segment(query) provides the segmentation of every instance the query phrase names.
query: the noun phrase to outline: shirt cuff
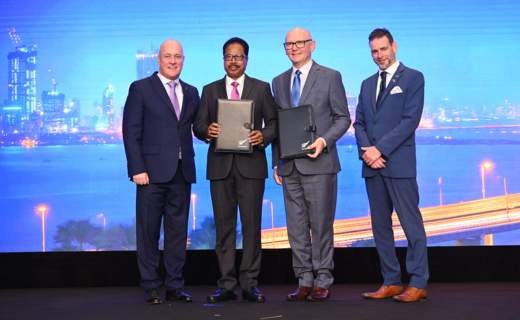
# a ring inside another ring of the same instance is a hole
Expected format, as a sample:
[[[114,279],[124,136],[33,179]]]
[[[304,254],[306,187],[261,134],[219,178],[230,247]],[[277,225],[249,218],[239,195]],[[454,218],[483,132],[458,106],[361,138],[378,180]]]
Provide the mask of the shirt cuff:
[[[322,140],[323,143],[326,148],[327,146],[326,140],[322,137],[319,137],[315,140],[317,141],[318,140]]]

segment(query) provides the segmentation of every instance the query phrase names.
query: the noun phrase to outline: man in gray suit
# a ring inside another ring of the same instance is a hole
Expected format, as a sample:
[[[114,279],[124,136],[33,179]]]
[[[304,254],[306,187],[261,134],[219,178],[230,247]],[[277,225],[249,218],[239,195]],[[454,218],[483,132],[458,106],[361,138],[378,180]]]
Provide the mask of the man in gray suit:
[[[335,143],[348,129],[351,122],[347,106],[347,101],[340,73],[320,65],[313,61],[311,57],[316,45],[309,31],[301,28],[294,28],[287,33],[284,44],[285,51],[292,64],[291,68],[273,79],[272,86],[276,103],[282,108],[298,107],[300,105],[311,105],[316,127],[317,140],[308,148],[314,150],[307,157],[290,160],[279,159],[278,147],[273,146],[273,158],[274,176],[277,183],[283,185],[283,189],[289,240],[292,250],[294,272],[299,281],[298,289],[287,296],[287,300],[292,301],[308,300],[317,301],[327,300],[330,296],[330,287],[333,282],[333,225],[336,205],[337,185],[337,173],[341,170]]]

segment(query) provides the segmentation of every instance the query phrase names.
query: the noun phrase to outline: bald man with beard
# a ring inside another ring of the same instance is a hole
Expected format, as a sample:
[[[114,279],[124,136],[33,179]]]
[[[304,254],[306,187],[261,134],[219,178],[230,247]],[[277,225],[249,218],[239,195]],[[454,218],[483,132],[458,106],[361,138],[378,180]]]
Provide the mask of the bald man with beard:
[[[153,305],[163,303],[159,291],[163,285],[166,289],[166,300],[176,300],[191,302],[191,295],[184,291],[183,267],[185,262],[185,252],[187,237],[187,227],[191,190],[191,184],[196,181],[192,135],[192,126],[200,101],[197,89],[179,79],[183,68],[184,56],[182,45],[177,40],[166,40],[161,45],[158,57],[159,71],[149,77],[133,82],[130,87],[123,114],[123,135],[129,178],[136,186],[136,208],[137,256],[141,287],[145,290],[145,301]],[[158,272],[160,258],[159,243],[161,222],[164,226],[164,265],[167,276],[163,280]]]
[[[273,79],[272,86],[276,103],[282,108],[293,108],[303,105],[310,105],[315,122],[317,140],[307,148],[314,150],[303,158],[285,160],[279,158],[278,148],[273,146],[273,160],[274,176],[277,183],[283,185],[283,190],[289,241],[292,251],[293,268],[299,283],[298,289],[287,296],[287,301],[298,301],[302,300],[323,301],[330,298],[330,287],[333,282],[333,224],[335,215],[337,192],[337,173],[341,170],[335,142],[348,130],[351,122],[347,106],[347,100],[340,72],[318,64],[312,60],[312,54],[316,47],[316,43],[309,31],[301,28],[294,28],[288,32],[283,43],[285,52],[292,64],[291,68]]]

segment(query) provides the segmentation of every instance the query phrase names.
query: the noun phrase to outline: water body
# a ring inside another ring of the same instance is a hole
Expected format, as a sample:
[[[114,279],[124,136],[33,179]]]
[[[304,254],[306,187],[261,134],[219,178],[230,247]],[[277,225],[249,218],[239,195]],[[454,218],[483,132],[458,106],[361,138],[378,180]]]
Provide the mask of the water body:
[[[123,146],[119,144],[107,145],[46,146],[29,149],[18,147],[0,147],[0,165],[3,181],[0,185],[0,204],[1,212],[0,235],[0,252],[41,251],[41,219],[35,212],[37,204],[46,203],[50,209],[47,219],[47,251],[57,246],[53,241],[57,226],[69,220],[90,219],[94,224],[103,225],[97,214],[103,213],[108,225],[132,223],[135,215],[135,188],[126,175],[126,163]],[[520,152],[520,144],[478,144],[427,144],[418,146],[418,180],[421,197],[421,207],[440,205],[439,193],[442,188],[442,202],[446,204],[482,198],[480,168],[483,159],[493,161],[493,168],[485,173],[487,196],[504,195],[504,178],[509,193],[520,193],[520,162],[517,156]],[[351,144],[338,145],[342,169],[338,179],[338,198],[336,218],[342,219],[369,215],[368,204],[356,148]],[[205,178],[207,144],[196,144],[197,183],[191,188],[197,195],[195,214],[197,225],[207,216],[212,216],[208,182]],[[271,172],[266,184],[262,228],[285,226],[285,215],[281,188],[274,183]],[[520,244],[520,231],[495,234],[495,245]],[[442,186],[438,184],[438,177],[442,177]],[[190,215],[190,228],[192,225],[192,215]]]

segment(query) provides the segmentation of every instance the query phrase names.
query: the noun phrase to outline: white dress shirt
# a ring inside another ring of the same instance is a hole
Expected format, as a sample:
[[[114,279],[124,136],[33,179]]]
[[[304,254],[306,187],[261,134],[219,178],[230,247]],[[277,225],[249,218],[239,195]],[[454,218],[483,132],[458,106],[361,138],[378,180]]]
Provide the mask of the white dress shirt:
[[[386,75],[386,79],[385,88],[387,88],[389,83],[393,76],[395,74],[400,63],[396,60],[394,63],[385,70],[379,70],[379,72],[376,89],[376,99],[378,98],[381,80],[381,75],[380,77],[381,72],[385,71],[387,73]]]
[[[170,87],[169,82],[173,81],[177,83],[177,86],[175,88],[175,93],[176,93],[179,104],[179,111],[182,112],[183,97],[183,93],[182,89],[181,84],[178,78],[174,80],[169,79],[164,76],[159,72],[158,71],[158,75],[169,97],[170,93]]]
[[[301,74],[300,75],[300,97],[312,66],[313,62],[314,61],[310,60],[309,61],[299,68],[297,68],[293,66],[292,68],[290,84],[291,88],[291,92],[292,92],[292,88],[294,81],[295,74],[296,70],[300,70]]]
[[[294,81],[296,70],[299,70],[301,72],[300,77],[300,96],[303,91],[304,87],[312,66],[313,62],[312,58],[311,60],[310,60],[302,66],[300,68],[292,67],[291,78],[291,91],[292,93],[292,88]],[[315,139],[318,140],[322,140],[325,147],[327,146],[326,140],[321,137],[319,137]]]
[[[157,73],[166,91],[168,96],[170,96],[170,82],[175,81],[177,84],[176,88],[175,86],[175,91],[179,105],[179,112],[182,112],[183,97],[183,93],[182,89],[181,84],[178,78],[174,80],[169,79],[164,76],[159,72]],[[182,158],[181,148],[179,144],[179,151],[178,149],[179,159],[183,159]]]
[[[228,99],[231,99],[231,93],[233,89],[232,83],[235,82],[239,83],[238,84],[237,88],[239,95],[240,98],[242,98],[242,94],[244,85],[245,74],[242,74],[237,80],[233,79],[226,75],[225,80],[226,86],[226,90]]]

